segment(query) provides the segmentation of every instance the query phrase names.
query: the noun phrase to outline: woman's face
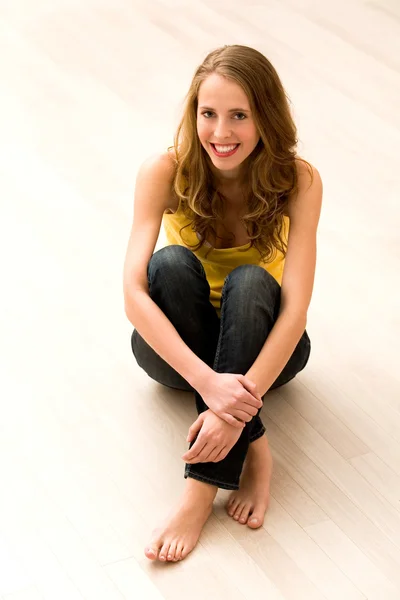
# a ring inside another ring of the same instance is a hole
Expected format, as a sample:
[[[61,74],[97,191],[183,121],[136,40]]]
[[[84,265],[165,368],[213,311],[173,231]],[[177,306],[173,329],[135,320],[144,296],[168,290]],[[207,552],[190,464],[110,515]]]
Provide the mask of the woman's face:
[[[260,138],[259,134],[255,125],[247,96],[243,89],[236,83],[213,72],[201,85],[198,94],[197,127],[198,135],[202,145],[209,156],[219,176],[223,179],[235,179],[239,174],[241,164],[249,156],[256,146]]]

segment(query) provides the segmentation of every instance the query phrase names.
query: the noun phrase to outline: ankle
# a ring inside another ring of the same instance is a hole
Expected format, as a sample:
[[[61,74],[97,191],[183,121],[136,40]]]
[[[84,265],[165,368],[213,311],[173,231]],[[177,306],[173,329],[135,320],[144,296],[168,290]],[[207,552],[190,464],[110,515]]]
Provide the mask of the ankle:
[[[189,476],[186,481],[185,493],[191,495],[196,495],[197,498],[200,494],[205,500],[209,499],[212,503],[217,493],[218,487],[195,479]]]
[[[248,451],[255,454],[262,450],[264,453],[265,449],[265,448],[269,447],[268,439],[267,438],[265,432],[263,435],[258,438],[254,441],[250,443]]]

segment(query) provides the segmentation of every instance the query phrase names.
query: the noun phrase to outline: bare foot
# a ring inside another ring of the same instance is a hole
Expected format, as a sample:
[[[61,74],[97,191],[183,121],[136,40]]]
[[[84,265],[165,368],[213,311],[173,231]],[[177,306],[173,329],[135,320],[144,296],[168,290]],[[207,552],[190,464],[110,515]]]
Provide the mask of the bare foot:
[[[168,561],[175,562],[186,557],[196,544],[202,529],[212,511],[212,504],[218,490],[216,486],[210,485],[188,477],[186,481],[186,487],[183,495],[178,504],[160,528],[153,531],[151,542],[145,550],[146,557],[152,560]]]
[[[266,435],[265,434],[254,442],[250,444],[243,471],[241,477],[239,490],[232,492],[227,503],[226,508],[229,515],[242,524],[246,524],[252,528],[258,528],[263,525],[265,513],[268,507],[269,501],[269,495],[270,481],[272,473],[273,461]]]

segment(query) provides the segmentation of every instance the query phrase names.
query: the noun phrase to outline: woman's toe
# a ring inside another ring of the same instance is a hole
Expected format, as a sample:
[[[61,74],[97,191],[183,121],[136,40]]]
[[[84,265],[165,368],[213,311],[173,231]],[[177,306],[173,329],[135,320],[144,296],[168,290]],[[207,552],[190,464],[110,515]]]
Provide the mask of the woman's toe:
[[[248,523],[247,522],[251,506],[250,504],[245,504],[240,515],[239,522],[242,524]]]
[[[189,551],[187,547],[183,546],[181,553],[182,560],[183,559],[189,554]]]
[[[175,555],[177,542],[176,540],[171,543],[167,556],[167,560],[170,561],[174,561],[175,557]]]
[[[175,558],[177,561],[182,560],[182,556],[183,542],[181,541],[180,540],[177,544],[177,546],[175,554]]]
[[[164,544],[161,549],[159,555],[159,560],[163,561],[164,563],[167,559],[167,556],[170,545],[169,541],[168,543],[164,543]]]
[[[146,557],[152,560],[156,560],[157,559],[159,554],[159,550],[162,544],[162,539],[161,541],[160,533],[158,530],[154,530],[152,534],[150,543],[149,544],[145,549],[145,553]]]
[[[236,497],[233,493],[228,500],[226,506],[228,510],[231,507],[235,500]]]
[[[239,500],[236,498],[234,498],[228,508],[228,514],[232,517],[234,514],[239,504]]]
[[[255,529],[261,527],[264,521],[265,511],[264,509],[260,508],[256,508],[251,515],[248,520],[247,523],[248,526]]]
[[[151,545],[145,549],[145,556],[151,560],[156,560],[158,556],[159,548],[154,544]]]
[[[239,504],[236,509],[234,514],[233,518],[238,521],[240,517],[243,507],[244,506],[243,503],[239,503]]]

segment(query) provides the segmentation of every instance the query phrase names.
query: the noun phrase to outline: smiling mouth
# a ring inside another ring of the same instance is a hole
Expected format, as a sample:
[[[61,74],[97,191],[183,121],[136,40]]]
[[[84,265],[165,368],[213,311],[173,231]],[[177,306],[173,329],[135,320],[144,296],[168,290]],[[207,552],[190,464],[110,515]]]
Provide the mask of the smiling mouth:
[[[211,146],[215,155],[221,158],[228,157],[229,157],[236,153],[237,149],[239,148],[240,144],[235,144],[217,145],[212,143],[210,143]],[[218,145],[218,149],[217,148]]]

